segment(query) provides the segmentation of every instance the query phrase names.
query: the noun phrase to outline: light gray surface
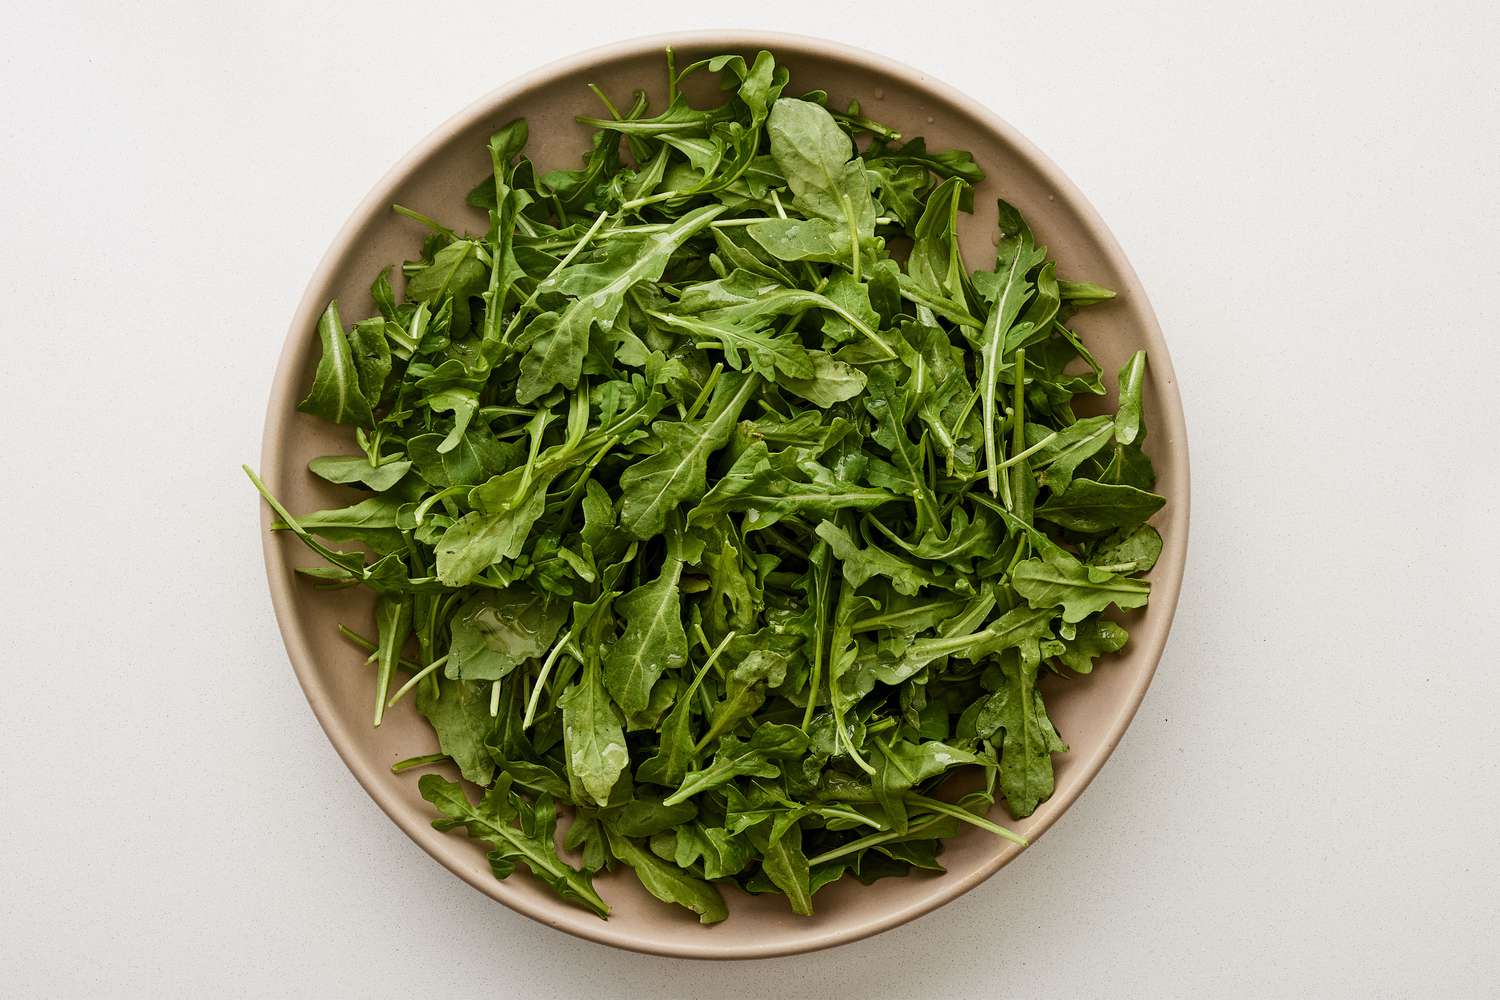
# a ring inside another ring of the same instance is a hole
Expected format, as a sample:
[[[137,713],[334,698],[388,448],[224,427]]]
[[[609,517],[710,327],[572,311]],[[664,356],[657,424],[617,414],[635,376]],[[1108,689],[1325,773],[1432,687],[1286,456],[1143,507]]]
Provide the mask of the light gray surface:
[[[408,842],[353,782],[308,712],[281,649],[262,578],[253,494],[236,466],[257,456],[262,407],[286,320],[324,246],[366,188],[430,127],[496,83],[554,57],[628,34],[716,25],[702,5],[537,5],[283,5],[96,5],[61,13],[9,12],[0,78],[0,308],[6,572],[0,586],[9,646],[0,698],[0,991],[10,995],[478,995],[502,997],[861,996],[1489,995],[1500,978],[1492,932],[1500,915],[1500,634],[1494,392],[1500,285],[1496,16],[1486,3],[1380,4],[1342,15],[1281,1],[1252,5],[1033,5],[1001,15],[988,4],[761,2],[734,23],[833,36],[926,68],[993,107],[1056,159],[1100,209],[1142,275],[1175,353],[1195,462],[1193,542],[1177,627],[1142,713],[1090,791],[1029,854],[952,906],[874,940],[803,958],[716,967],[619,953],[549,932],[464,886]]]

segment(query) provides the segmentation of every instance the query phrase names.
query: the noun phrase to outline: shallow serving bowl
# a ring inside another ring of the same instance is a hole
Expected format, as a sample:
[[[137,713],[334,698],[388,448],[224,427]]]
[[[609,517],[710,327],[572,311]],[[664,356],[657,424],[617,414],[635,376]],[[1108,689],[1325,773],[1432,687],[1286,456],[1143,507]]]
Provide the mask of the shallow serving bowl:
[[[315,272],[293,319],[270,396],[261,467],[265,480],[294,514],[349,500],[305,470],[309,458],[347,449],[346,431],[294,412],[317,361],[317,315],[336,297],[347,321],[373,313],[368,284],[379,268],[416,256],[424,230],[388,210],[398,202],[480,232],[486,220],[464,208],[464,194],[490,170],[485,142],[494,129],[520,115],[531,123],[528,153],[544,168],[576,165],[590,134],[573,116],[599,113],[589,82],[622,100],[641,87],[662,103],[665,46],[677,48],[680,66],[703,55],[770,49],[792,72],[791,94],[824,88],[838,105],[858,97],[872,116],[938,148],[969,148],[989,176],[975,194],[976,216],[963,221],[964,250],[971,266],[989,262],[998,195],[1015,204],[1059,263],[1060,274],[1113,286],[1119,297],[1079,315],[1074,324],[1110,374],[1139,347],[1148,349],[1150,370],[1145,399],[1147,442],[1167,504],[1154,520],[1165,540],[1148,609],[1125,616],[1131,643],[1085,678],[1047,680],[1047,708],[1072,751],[1056,757],[1056,793],[1026,820],[1012,823],[999,806],[993,817],[1034,840],[1057,820],[1105,763],[1140,704],[1163,649],[1178,597],[1188,531],[1188,459],[1183,417],[1168,351],[1138,278],[1094,210],[1054,165],[994,114],[927,75],[878,56],[818,39],[758,32],[722,31],[640,39],[590,51],[538,70],[489,94],[442,125],[394,167],[356,209]],[[780,896],[753,897],[728,889],[729,920],[704,928],[689,912],[654,901],[625,872],[600,877],[597,888],[615,911],[607,922],[563,902],[522,873],[497,882],[474,841],[432,829],[430,807],[417,794],[417,773],[391,774],[392,762],[436,749],[435,737],[407,699],[375,730],[370,725],[371,672],[335,629],[338,622],[370,623],[372,600],[366,592],[320,592],[295,576],[294,567],[315,561],[290,534],[266,532],[265,553],[272,598],[292,663],[319,722],[358,780],[388,815],[433,857],[472,885],[512,908],[558,929],[603,943],[658,954],[711,958],[763,957],[818,949],[872,935],[927,912],[981,883],[1022,851],[974,828],[949,843],[942,856],[948,873],[885,879],[868,887],[848,878],[818,893],[816,917],[795,917]]]

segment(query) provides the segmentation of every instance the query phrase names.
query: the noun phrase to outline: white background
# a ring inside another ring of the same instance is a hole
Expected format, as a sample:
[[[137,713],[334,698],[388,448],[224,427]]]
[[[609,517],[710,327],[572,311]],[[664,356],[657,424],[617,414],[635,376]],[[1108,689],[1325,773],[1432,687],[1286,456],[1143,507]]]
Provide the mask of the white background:
[[[732,23],[837,37],[926,69],[991,106],[1052,156],[1097,205],[1142,275],[1173,349],[1191,433],[1194,517],[1188,574],[1172,640],[1139,717],[1094,785],[1043,841],[987,884],[916,924],[829,953],[749,964],[705,965],[621,953],[548,931],[470,889],[418,851],[358,788],[316,725],[288,668],[263,581],[255,498],[238,465],[255,459],[272,369],[302,286],[347,213],[388,166],[446,116],[510,77],[581,48],[633,35],[721,24],[703,3],[486,3],[93,5],[7,4],[0,69],[0,283],[4,648],[0,711],[0,988],[7,995],[217,995],[577,997],[881,997],[1309,995],[1476,996],[1500,991],[1500,645],[1496,343],[1500,336],[1500,22],[1488,2],[1167,4],[771,1],[732,6]]]

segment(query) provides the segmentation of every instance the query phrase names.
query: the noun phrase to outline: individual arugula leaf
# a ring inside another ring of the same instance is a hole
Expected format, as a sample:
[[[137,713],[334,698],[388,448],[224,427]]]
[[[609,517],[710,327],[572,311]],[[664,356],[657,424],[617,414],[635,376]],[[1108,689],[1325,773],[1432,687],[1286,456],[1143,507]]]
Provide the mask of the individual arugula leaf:
[[[1035,642],[1022,646],[1019,655],[1002,658],[1000,668],[1004,683],[984,704],[977,719],[978,735],[987,740],[1000,733],[999,783],[1011,814],[1019,819],[1028,816],[1054,791],[1054,777],[1051,757],[1053,753],[1066,752],[1067,747],[1054,728],[1036,685],[1040,657],[1039,646]]]
[[[490,685],[433,677],[429,683],[419,684],[416,689],[416,708],[433,727],[443,753],[457,764],[465,779],[482,786],[490,784],[495,772],[494,762],[487,748],[494,736],[499,722],[489,713]]]
[[[1148,524],[1129,531],[1122,530],[1104,540],[1089,558],[1090,566],[1104,571],[1125,574],[1147,573],[1153,568],[1162,550],[1162,538],[1155,528]]]
[[[1044,559],[1026,559],[1015,567],[1012,576],[1014,588],[1034,608],[1063,607],[1062,618],[1065,623],[1077,623],[1114,605],[1124,610],[1144,606],[1149,596],[1150,584],[1086,566],[1065,553],[1057,552]]]
[[[779,381],[780,387],[794,395],[825,409],[855,397],[862,391],[866,383],[866,377],[861,370],[838,359],[823,351],[811,351],[809,357],[813,366],[813,376],[807,379],[784,375]]]
[[[921,566],[874,546],[862,546],[844,529],[829,521],[822,521],[816,529],[817,536],[829,545],[834,556],[840,560],[845,577],[857,588],[878,575],[889,579],[893,588],[900,594],[915,595],[922,587],[938,585],[940,581]]]
[[[709,883],[686,874],[677,865],[666,863],[628,837],[617,834],[606,825],[610,850],[623,862],[632,868],[644,888],[654,896],[664,902],[680,905],[698,914],[702,924],[711,924],[727,919],[728,910],[718,889]]]
[[[591,910],[601,917],[608,915],[610,909],[594,889],[590,877],[561,861],[553,841],[555,813],[551,798],[544,797],[531,806],[510,792],[509,783],[503,779],[488,791],[479,805],[472,804],[458,784],[428,773],[418,782],[421,793],[440,813],[442,818],[433,821],[434,827],[444,830],[463,825],[471,837],[484,842],[492,848],[491,861],[523,862],[533,874],[547,883],[562,897]]]
[[[1114,434],[1114,423],[1110,417],[1099,416],[1082,419],[1054,433],[1041,444],[1032,463],[1034,468],[1042,469],[1040,482],[1057,492],[1066,490],[1076,469],[1106,445]]]
[[[691,285],[684,289],[676,307],[679,312],[742,325],[764,322],[772,317],[785,316],[795,318],[815,308],[841,320],[857,334],[869,342],[880,357],[893,358],[897,355],[887,338],[870,326],[871,315],[860,316],[844,303],[815,289],[785,287],[776,277],[767,277],[746,269],[736,269],[724,277]],[[831,277],[823,289],[830,291],[850,286]]]
[[[1119,373],[1119,404],[1114,421],[1115,439],[1119,444],[1128,445],[1134,443],[1141,430],[1144,379],[1146,372],[1146,355],[1144,350],[1135,352]]]
[[[1124,647],[1130,636],[1124,627],[1107,619],[1095,617],[1082,621],[1075,626],[1073,637],[1062,640],[1063,649],[1057,653],[1057,659],[1070,669],[1080,673],[1090,673],[1097,658],[1106,654],[1116,652]]]
[[[994,273],[998,278],[994,301],[980,335],[982,412],[988,485],[992,496],[999,493],[998,426],[1000,419],[997,404],[1000,374],[1006,363],[1007,347],[1023,337],[1015,328],[1025,301],[1031,293],[1032,285],[1028,277],[1029,272],[1045,259],[1045,249],[1037,247],[1029,227],[1015,208],[1002,200],[998,204],[1000,231]]]
[[[515,585],[504,590],[484,592],[474,595],[456,610],[453,616],[446,674],[453,679],[499,681],[528,661],[541,658],[549,651],[568,618],[567,603],[520,585]]]
[[[907,265],[907,272],[918,285],[934,297],[951,301],[960,306],[966,306],[965,280],[966,275],[958,242],[958,218],[962,193],[967,190],[963,181],[955,177],[943,181],[926,199],[924,210],[913,231],[913,244]]]
[[[527,483],[526,477],[506,474],[504,486],[508,488],[493,490],[483,509],[472,511],[452,524],[443,534],[436,548],[437,576],[446,586],[462,586],[471,582],[486,568],[502,560],[514,559],[521,554],[533,526],[544,511],[550,478]]]
[[[348,507],[328,509],[311,513],[299,519],[299,524],[305,530],[328,540],[361,542],[376,548],[382,548],[400,540],[397,533],[399,505],[392,499],[384,497],[370,497]],[[280,530],[286,526],[284,521],[272,527]]]
[[[985,179],[985,173],[969,152],[964,150],[948,150],[928,151],[924,138],[916,137],[899,146],[882,142],[875,145],[866,155],[866,159],[874,163],[910,165],[922,169],[942,178],[960,178],[972,186],[977,185]]]
[[[840,480],[827,468],[804,459],[798,449],[787,449],[773,455],[762,439],[748,447],[689,514],[688,524],[707,524],[729,512],[743,513],[745,531],[768,528],[784,517],[795,515],[829,517],[839,509],[870,509],[899,500],[898,496],[888,490],[862,486]]]
[[[1063,302],[1072,307],[1078,308],[1107,301],[1116,297],[1116,292],[1106,287],[1090,282],[1059,279],[1059,290]]]
[[[673,788],[680,786],[688,772],[695,767],[698,756],[696,742],[691,731],[695,695],[699,692],[712,667],[729,642],[727,637],[708,655],[697,669],[691,682],[676,700],[672,708],[660,726],[660,736],[656,754],[642,762],[637,772],[638,780]]]
[[[1141,524],[1165,504],[1165,498],[1128,485],[1103,483],[1087,479],[1076,479],[1065,490],[1056,494],[1036,510],[1036,516],[1077,532],[1088,534],[1101,534],[1115,529],[1132,528]]]
[[[811,916],[813,912],[812,893],[808,860],[802,849],[802,834],[798,822],[794,821],[781,827],[777,824],[759,824],[748,831],[750,840],[760,854],[762,870],[766,876],[787,898],[793,912],[803,916]]]
[[[771,153],[795,197],[794,206],[808,216],[832,222],[842,238],[852,239],[856,248],[861,238],[873,237],[875,213],[863,162],[853,156],[853,143],[825,108],[805,100],[782,98],[772,107],[767,124]],[[859,258],[856,251],[850,262]]]
[[[831,222],[822,218],[806,219],[770,219],[750,225],[746,230],[747,234],[770,255],[779,261],[815,261],[831,264],[847,257],[850,251],[846,233],[842,232]]]
[[[687,636],[682,622],[679,586],[683,565],[681,558],[669,557],[657,579],[636,588],[617,600],[614,607],[626,622],[623,634],[604,658],[604,683],[611,696],[627,718],[642,712],[648,705],[653,687],[664,672],[676,669],[686,662],[688,650]]]
[[[648,838],[658,833],[675,829],[695,818],[698,813],[696,806],[690,802],[669,806],[664,805],[660,799],[644,793],[638,793],[636,797],[620,806],[609,811],[608,822],[609,827],[624,836],[636,838]]]
[[[906,428],[911,387],[899,386],[896,363],[873,366],[869,375],[863,406],[876,423],[870,439],[885,450],[895,474],[889,483],[879,483],[911,499],[915,510],[915,531],[920,536],[933,529],[941,518],[926,478],[925,460],[918,444],[910,440]]]
[[[747,837],[732,834],[725,828],[706,825],[700,822],[690,822],[677,827],[672,843],[671,859],[680,868],[687,870],[700,870],[706,879],[719,879],[731,877],[742,872],[751,861],[752,847]]]
[[[791,378],[809,379],[815,377],[816,371],[810,354],[795,337],[775,335],[767,330],[737,322],[735,318],[714,315],[682,316],[663,313],[651,313],[654,317],[674,328],[698,339],[700,348],[717,345],[723,352],[727,365],[738,372],[744,370],[746,363],[741,353],[748,357],[748,365],[763,378],[774,379],[780,374]]]
[[[447,304],[451,311],[450,330],[458,336],[467,335],[470,327],[469,297],[481,293],[486,277],[486,269],[481,260],[482,249],[479,242],[472,240],[456,240],[436,252],[431,262],[412,273],[407,280],[406,296],[409,301],[425,303],[435,309]]]
[[[462,486],[469,487],[476,486],[507,470],[515,463],[519,450],[510,442],[500,442],[488,431],[469,426],[459,441],[445,453],[437,448],[447,440],[447,436],[431,433],[414,435],[406,441],[412,463],[423,480],[436,490]]]
[[[309,463],[309,471],[332,483],[343,484],[361,484],[376,492],[383,492],[390,489],[398,483],[412,467],[413,462],[399,459],[383,462],[379,465],[372,465],[366,455],[346,456],[341,455],[316,458]]]
[[[787,652],[757,648],[731,670],[726,681],[724,697],[709,712],[709,726],[699,744],[710,742],[722,734],[731,731],[737,723],[753,714],[765,702],[768,688],[774,688],[782,684],[791,658]]]
[[[569,777],[575,791],[575,799],[603,806],[609,803],[612,790],[629,763],[629,754],[619,713],[609,698],[602,680],[598,649],[590,643],[584,654],[585,661],[583,673],[558,699],[562,719],[563,739]],[[601,607],[590,612],[595,623],[606,615]],[[580,618],[579,605],[575,604],[575,623]],[[605,595],[598,603],[607,604],[611,595]]]
[[[956,616],[938,628],[936,636],[916,639],[909,642],[899,655],[878,659],[870,664],[867,676],[870,682],[877,680],[888,685],[899,684],[941,659],[950,656],[976,661],[1029,641],[1035,640],[1046,634],[1053,614],[1050,603],[1039,609],[1017,608],[1009,611],[984,628],[968,631],[964,615]]]
[[[361,372],[349,339],[344,332],[336,302],[330,302],[319,320],[318,333],[322,346],[322,352],[310,391],[298,406],[299,410],[335,423],[352,424],[367,427],[373,424],[373,408],[378,399],[378,392],[372,400],[371,371]]]

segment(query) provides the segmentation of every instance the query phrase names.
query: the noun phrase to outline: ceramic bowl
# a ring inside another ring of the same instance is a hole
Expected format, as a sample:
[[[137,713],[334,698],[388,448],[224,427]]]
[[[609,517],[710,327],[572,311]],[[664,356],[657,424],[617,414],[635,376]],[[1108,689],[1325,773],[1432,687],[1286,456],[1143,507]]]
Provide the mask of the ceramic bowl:
[[[1148,609],[1124,616],[1132,641],[1087,677],[1046,680],[1048,710],[1072,750],[1056,757],[1056,793],[1025,820],[1013,823],[997,805],[995,818],[1036,841],[1080,795],[1122,737],[1149,684],[1168,634],[1183,572],[1188,526],[1188,459],[1183,417],[1168,350],[1139,281],[1101,219],[1059,169],[993,112],[927,75],[878,55],[819,39],[757,32],[721,31],[639,39],[585,52],[538,70],[492,92],[444,123],[395,166],[354,211],[313,276],[293,319],[271,392],[261,468],[264,479],[294,513],[351,500],[305,470],[310,457],[348,450],[345,432],[295,411],[317,361],[317,316],[331,298],[339,299],[346,322],[373,313],[367,287],[378,269],[416,256],[424,230],[389,211],[397,202],[482,232],[486,220],[464,207],[464,194],[489,171],[485,140],[501,124],[522,115],[530,122],[529,154],[544,168],[576,165],[590,135],[573,117],[600,112],[589,82],[621,100],[643,87],[659,107],[664,87],[664,47],[676,48],[680,66],[703,55],[768,49],[792,71],[792,93],[824,88],[838,105],[858,97],[872,116],[910,135],[925,135],[930,147],[970,149],[988,174],[975,196],[976,214],[963,221],[963,247],[972,267],[993,253],[997,195],[1016,205],[1058,261],[1060,273],[1113,286],[1119,297],[1078,315],[1075,325],[1111,375],[1139,347],[1150,352],[1146,396],[1147,446],[1168,503],[1155,520],[1165,540]],[[913,874],[865,886],[848,878],[818,893],[816,917],[795,917],[780,896],[751,896],[727,889],[729,919],[705,928],[689,912],[650,899],[627,870],[599,878],[598,889],[615,911],[607,922],[561,901],[525,874],[494,880],[481,849],[461,835],[431,828],[432,811],[417,793],[417,772],[392,775],[392,762],[436,749],[435,736],[406,700],[375,730],[370,721],[371,674],[334,626],[372,621],[367,593],[316,591],[292,569],[314,561],[288,533],[266,534],[265,551],[270,589],[291,662],[320,723],[355,776],[386,813],[436,860],[481,891],[512,908],[562,931],[615,946],[664,955],[710,958],[762,957],[809,951],[863,938],[915,918],[972,889],[1024,852],[973,828],[951,842],[942,853],[945,875]]]

